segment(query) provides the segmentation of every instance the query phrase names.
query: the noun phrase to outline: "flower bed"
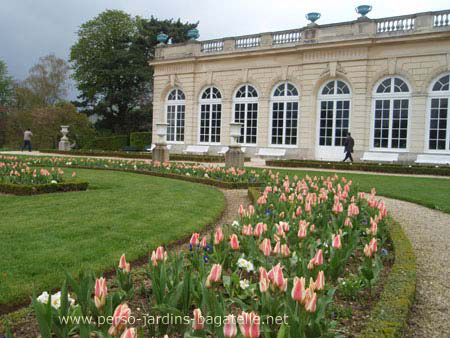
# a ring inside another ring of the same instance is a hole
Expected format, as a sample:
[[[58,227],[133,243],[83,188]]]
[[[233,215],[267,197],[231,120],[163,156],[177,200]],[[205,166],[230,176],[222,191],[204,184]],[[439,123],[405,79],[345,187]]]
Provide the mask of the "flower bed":
[[[44,150],[39,150],[43,153],[49,153],[70,155],[91,156],[117,157],[126,158],[148,159],[152,159],[152,153],[148,152],[136,152],[114,151],[88,150],[79,150],[63,151],[47,149],[42,149]],[[170,159],[174,161],[181,161],[204,162],[214,162],[221,163],[225,162],[225,157],[218,155],[206,155],[184,154],[174,154],[170,153]],[[245,161],[250,161],[250,157],[245,157]]]
[[[169,335],[235,337],[239,330],[243,337],[275,336],[280,337],[306,337],[334,335],[333,322],[329,309],[334,300],[334,294],[339,284],[338,280],[347,274],[345,268],[350,258],[357,264],[357,272],[366,287],[371,288],[378,278],[382,263],[380,254],[387,241],[386,212],[383,202],[377,200],[374,190],[369,196],[357,191],[351,182],[337,177],[297,179],[270,174],[263,195],[258,196],[256,205],[239,209],[240,219],[229,226],[216,229],[211,237],[200,238],[199,234],[192,234],[189,251],[167,253],[162,246],[152,252],[147,281],[142,282],[141,294],[145,297],[145,329],[135,321],[139,311],[132,305],[137,291],[133,287],[133,271],[122,255],[117,272],[118,289],[111,293],[103,277],[94,281],[93,276],[86,274],[77,281],[68,276],[67,283],[73,288],[76,305],[70,306],[66,285],[62,287],[60,307],[52,307],[48,296],[46,305],[38,301],[35,294],[33,305],[37,315],[41,332],[80,332],[83,337],[95,331],[106,335],[124,335],[135,337],[136,331],[147,331],[149,336]],[[60,316],[80,317],[85,316],[93,318],[93,323],[61,326]],[[157,318],[172,317],[166,322],[148,322]],[[112,320],[108,322],[101,320],[109,316]]]
[[[5,158],[4,161],[0,161],[0,193],[19,195],[27,195],[48,193],[86,190],[88,186],[87,182],[66,181],[64,178],[64,171],[60,168],[56,169],[52,168],[48,170],[44,168],[38,169],[29,167],[26,162],[15,161],[14,157],[10,159]],[[75,173],[73,173],[71,177],[75,177]]]
[[[298,160],[269,160],[265,162],[267,166],[297,168],[317,168],[326,169],[347,170],[364,171],[386,173],[413,174],[420,175],[427,175],[450,176],[450,167],[446,166],[430,166],[408,165],[382,163],[354,163],[332,162],[320,161]]]
[[[157,161],[143,160],[121,160],[77,158],[39,157],[8,157],[0,155],[0,160],[5,161],[23,161],[29,166],[42,166],[47,167],[52,166],[76,168],[85,168],[98,169],[117,170],[178,179],[221,187],[231,189],[244,189],[250,186],[261,186],[263,181],[268,178],[268,171],[264,170],[261,174],[253,170],[245,170],[230,168],[226,169],[221,167],[207,167],[202,165],[168,162],[170,163],[161,163]]]

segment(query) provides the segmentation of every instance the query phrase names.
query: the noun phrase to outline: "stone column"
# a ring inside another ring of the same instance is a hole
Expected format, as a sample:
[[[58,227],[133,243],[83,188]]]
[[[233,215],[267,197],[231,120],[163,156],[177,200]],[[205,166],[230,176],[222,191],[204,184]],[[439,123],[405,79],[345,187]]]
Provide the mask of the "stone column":
[[[231,145],[225,155],[225,164],[226,168],[228,168],[232,167],[242,169],[244,166],[244,154],[241,149],[241,145]]]
[[[152,160],[161,162],[161,163],[170,161],[169,160],[169,151],[166,144],[167,126],[169,125],[166,123],[157,123],[156,126],[156,132],[158,139],[158,140],[154,149],[153,148],[152,156]]]

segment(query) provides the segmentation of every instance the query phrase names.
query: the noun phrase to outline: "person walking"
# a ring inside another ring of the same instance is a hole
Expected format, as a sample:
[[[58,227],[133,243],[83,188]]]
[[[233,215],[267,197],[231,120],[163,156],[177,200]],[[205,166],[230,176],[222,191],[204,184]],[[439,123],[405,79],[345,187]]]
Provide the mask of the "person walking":
[[[28,149],[30,153],[32,150],[31,142],[31,138],[33,135],[30,128],[28,128],[24,133],[24,142],[22,148],[22,152],[25,148],[29,148]]]
[[[354,140],[351,136],[351,134],[352,133],[348,132],[347,136],[344,142],[344,147],[345,157],[343,161],[344,162],[348,159],[350,159],[351,162],[353,162],[353,160],[352,156],[354,144]]]

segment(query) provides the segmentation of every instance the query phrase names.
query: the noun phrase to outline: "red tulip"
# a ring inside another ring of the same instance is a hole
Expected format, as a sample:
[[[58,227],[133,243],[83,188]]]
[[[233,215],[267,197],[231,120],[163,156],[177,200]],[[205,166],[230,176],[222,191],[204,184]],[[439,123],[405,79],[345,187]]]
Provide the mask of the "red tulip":
[[[95,294],[94,299],[97,309],[100,309],[105,305],[107,292],[107,287],[105,278],[101,277],[102,278],[96,279],[95,288]]]
[[[198,308],[193,311],[194,318],[192,327],[194,331],[198,331],[203,329],[204,325],[204,318],[202,317],[201,310]]]
[[[318,290],[323,290],[325,285],[325,280],[324,271],[319,271],[317,278],[315,282],[315,288]]]
[[[265,268],[264,267],[260,267],[259,270],[260,274],[259,281],[260,292],[265,293],[268,289],[270,284],[270,280],[268,276],[268,274]]]
[[[267,238],[265,238],[261,243],[259,247],[260,249],[266,257],[270,256],[272,250],[271,248],[271,244],[269,239]]]
[[[240,249],[239,244],[238,238],[236,234],[233,234],[231,237],[230,241],[230,245],[232,249],[233,250],[238,250]]]
[[[336,237],[333,233],[332,236],[332,244],[333,248],[337,250],[341,249],[342,245],[341,243],[341,239],[340,235],[336,235]]]
[[[193,247],[197,246],[199,243],[199,238],[200,234],[196,233],[195,233],[191,236],[190,243],[192,246]]]
[[[223,332],[224,332],[224,337],[227,338],[232,338],[236,337],[237,333],[236,317],[232,314],[230,314],[225,317]]]
[[[300,303],[304,303],[305,297],[305,279],[306,278],[302,277],[301,278],[295,277],[294,279],[294,283],[291,295],[294,301],[296,301]]]
[[[119,264],[119,268],[122,269],[123,272],[129,273],[130,271],[130,264],[126,262],[125,254],[123,254],[120,259]]]
[[[214,244],[217,245],[221,243],[223,241],[224,237],[221,227],[217,227],[219,228],[216,228],[214,239]]]
[[[244,337],[245,338],[258,338],[260,335],[260,317],[256,314],[253,312],[250,313],[242,312],[240,316],[238,318],[239,327],[241,332]]]
[[[316,308],[317,299],[317,295],[312,289],[308,288],[306,292],[305,301],[305,308],[307,312],[315,312]]]

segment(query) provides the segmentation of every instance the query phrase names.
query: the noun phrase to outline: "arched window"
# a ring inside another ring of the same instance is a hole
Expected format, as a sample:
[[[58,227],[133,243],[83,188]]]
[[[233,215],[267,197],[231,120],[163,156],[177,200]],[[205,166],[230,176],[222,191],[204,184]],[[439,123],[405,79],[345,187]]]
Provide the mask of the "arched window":
[[[185,95],[182,90],[178,89],[173,89],[169,94],[166,101],[167,126],[167,142],[184,142],[185,116]]]
[[[450,110],[449,106],[450,100],[450,74],[441,75],[436,81],[434,81],[430,89],[429,96],[429,105],[430,109],[429,116],[429,132],[428,149],[434,151],[450,151]]]
[[[409,87],[405,81],[398,77],[390,77],[379,82],[375,89],[373,94],[374,100],[374,118],[372,127],[373,137],[372,145],[374,149],[406,149],[408,137],[408,121],[410,101],[410,91]]]
[[[299,110],[299,94],[297,89],[293,84],[286,82],[276,86],[271,97],[271,104],[272,108],[271,115],[271,145],[297,145],[298,114]]]
[[[242,85],[237,91],[233,99],[234,113],[234,122],[243,124],[241,131],[241,136],[239,139],[239,143],[244,144],[257,144],[257,126],[258,104],[258,94],[255,88],[250,85]]]
[[[220,143],[221,121],[222,106],[221,102],[222,96],[219,90],[215,87],[207,87],[202,93],[200,97],[200,120],[199,143]]]
[[[329,146],[327,147],[343,146],[348,132],[350,119],[351,95],[349,86],[344,82],[340,80],[332,80],[328,82],[320,89],[318,97],[319,104],[318,105],[320,110],[319,115],[319,146]]]

